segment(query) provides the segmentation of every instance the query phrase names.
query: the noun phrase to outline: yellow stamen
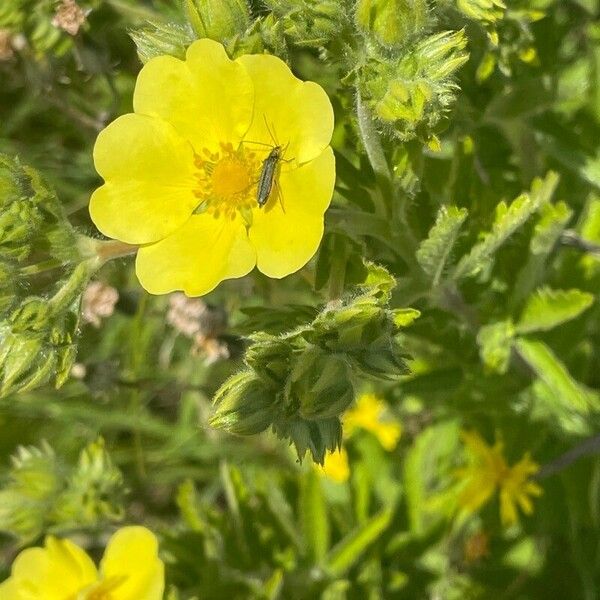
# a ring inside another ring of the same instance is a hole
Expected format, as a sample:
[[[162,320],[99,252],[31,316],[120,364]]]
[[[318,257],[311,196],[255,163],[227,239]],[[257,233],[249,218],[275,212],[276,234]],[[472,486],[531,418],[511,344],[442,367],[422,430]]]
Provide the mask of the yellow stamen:
[[[254,152],[250,152],[240,148],[235,150],[231,144],[221,144],[221,152],[210,152],[206,149],[196,155],[195,164],[198,170],[196,176],[198,186],[195,191],[195,195],[200,199],[199,208],[211,214],[215,218],[225,218],[234,219],[237,211],[246,211],[256,205],[256,183],[260,169],[260,163]]]

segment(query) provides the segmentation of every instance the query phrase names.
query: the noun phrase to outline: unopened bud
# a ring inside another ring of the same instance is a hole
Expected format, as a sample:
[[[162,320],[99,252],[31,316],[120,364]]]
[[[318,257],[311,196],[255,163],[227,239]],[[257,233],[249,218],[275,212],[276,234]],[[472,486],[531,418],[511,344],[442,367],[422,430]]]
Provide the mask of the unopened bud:
[[[406,356],[401,350],[396,341],[392,339],[385,345],[373,346],[361,351],[352,354],[350,358],[354,369],[358,372],[368,377],[373,377],[378,379],[393,380],[409,372],[406,362]]]
[[[248,28],[250,21],[249,9],[245,0],[185,0],[184,6],[189,21],[199,38],[209,38],[221,42],[243,32]]]
[[[253,343],[246,351],[245,360],[246,364],[254,370],[265,382],[270,383],[276,386],[282,387],[284,383],[290,368],[290,361],[292,348],[290,342],[281,338],[264,333],[259,333],[254,335],[251,339]]]
[[[215,414],[210,421],[211,426],[233,433],[243,435],[250,435],[260,433],[272,424],[276,413],[276,400],[275,393],[269,388],[251,371],[245,371],[232,377],[221,386],[214,398],[214,402],[217,407]]]
[[[194,40],[193,32],[189,26],[184,26],[172,23],[148,22],[145,26],[135,29],[130,32],[130,36],[133,40],[136,46],[138,56],[143,64],[156,56],[168,55],[181,59],[185,59],[186,49]]]
[[[356,23],[364,33],[373,37],[376,41],[385,46],[394,46],[409,40],[414,34],[418,32],[426,25],[428,13],[427,1],[423,0],[359,0],[356,9]]]
[[[321,352],[315,348],[309,348],[298,360],[290,379],[289,403],[293,406],[298,405],[300,415],[306,419],[323,419],[340,416],[353,400],[354,394],[347,362],[341,357]]]

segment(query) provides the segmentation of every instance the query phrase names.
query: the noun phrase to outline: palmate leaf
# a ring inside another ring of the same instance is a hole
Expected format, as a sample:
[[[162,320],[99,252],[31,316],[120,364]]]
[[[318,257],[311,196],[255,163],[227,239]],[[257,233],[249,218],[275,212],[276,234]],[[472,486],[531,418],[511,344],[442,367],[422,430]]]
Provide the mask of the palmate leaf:
[[[524,308],[520,318],[516,325],[517,332],[522,334],[534,331],[546,331],[575,318],[591,306],[594,300],[594,295],[577,289],[565,290],[555,290],[545,287],[539,289],[530,298]]]
[[[534,180],[530,193],[523,193],[508,206],[502,201],[498,206],[496,212],[496,218],[491,231],[485,235],[483,239],[472,248],[470,252],[460,260],[453,274],[453,279],[458,279],[475,276],[487,267],[494,254],[508,239],[516,231],[536,212],[550,201],[558,182],[558,175],[550,171],[543,180],[539,179]]]
[[[431,279],[434,286],[439,282],[448,259],[461,227],[466,219],[468,214],[466,209],[452,206],[440,208],[435,223],[429,232],[428,236],[420,245],[416,254],[417,260],[423,270]]]

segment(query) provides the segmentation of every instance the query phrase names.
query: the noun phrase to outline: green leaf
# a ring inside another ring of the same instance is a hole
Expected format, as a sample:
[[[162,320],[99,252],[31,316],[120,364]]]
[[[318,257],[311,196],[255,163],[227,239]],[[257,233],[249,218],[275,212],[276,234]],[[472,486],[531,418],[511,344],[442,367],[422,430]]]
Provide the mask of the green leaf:
[[[558,174],[549,171],[544,180],[538,179],[534,180],[530,193],[523,193],[508,206],[503,201],[497,206],[496,218],[491,231],[462,258],[454,271],[453,278],[458,279],[477,275],[489,265],[494,254],[508,239],[519,228],[536,212],[544,205],[549,202],[558,182]]]
[[[507,320],[488,325],[481,328],[477,337],[477,341],[480,348],[480,355],[482,360],[486,367],[495,372],[503,374],[507,371],[510,359],[513,338],[515,331],[514,325],[511,320]]]
[[[528,333],[534,331],[545,331],[575,318],[591,306],[594,300],[594,295],[577,289],[565,290],[555,290],[545,287],[539,289],[528,301],[524,308],[516,327],[518,333]]]
[[[467,217],[467,209],[452,206],[440,208],[435,223],[429,232],[428,236],[420,245],[416,253],[417,260],[423,270],[431,279],[434,286],[439,282],[451,251],[456,240],[460,229]]]
[[[541,342],[521,338],[516,342],[515,346],[520,355],[536,374],[554,394],[554,400],[556,404],[565,408],[587,414],[600,408],[600,397],[572,378],[564,364],[560,362],[548,346]]]
[[[371,544],[375,542],[385,531],[391,522],[394,512],[393,508],[388,508],[381,511],[364,524],[357,528],[349,534],[337,545],[333,548],[327,557],[325,567],[328,572],[333,576],[338,577],[342,575],[356,563],[362,556]]]
[[[411,308],[403,308],[401,309],[395,309],[393,312],[393,318],[394,322],[397,327],[406,327],[410,326],[413,322],[421,316],[421,311]]]
[[[428,527],[436,524],[435,517],[441,518],[442,514],[437,514],[430,501],[433,497],[440,480],[451,466],[457,451],[459,440],[459,422],[454,420],[442,422],[429,427],[420,433],[407,453],[404,463],[403,476],[405,494],[411,533],[418,535],[423,535]]]
[[[325,557],[329,548],[330,538],[330,529],[326,501],[323,493],[321,481],[315,470],[311,468],[305,475],[302,480],[300,500],[300,510],[305,541],[309,556],[314,563],[320,563]]]

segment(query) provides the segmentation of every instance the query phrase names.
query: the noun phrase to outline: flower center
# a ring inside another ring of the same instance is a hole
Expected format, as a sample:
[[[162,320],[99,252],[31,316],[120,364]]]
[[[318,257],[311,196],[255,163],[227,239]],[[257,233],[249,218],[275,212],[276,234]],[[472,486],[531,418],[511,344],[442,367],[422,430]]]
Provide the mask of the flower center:
[[[214,153],[204,148],[195,158],[197,187],[194,192],[200,201],[196,212],[207,212],[216,218],[223,216],[234,220],[237,210],[246,213],[253,208],[256,203],[256,185],[260,173],[261,163],[254,152],[242,148],[234,149],[231,144],[221,144],[220,151]]]
[[[246,190],[251,184],[248,166],[245,162],[236,157],[231,157],[227,156],[215,165],[212,175],[212,186],[214,194],[218,197],[225,198],[235,196]]]

